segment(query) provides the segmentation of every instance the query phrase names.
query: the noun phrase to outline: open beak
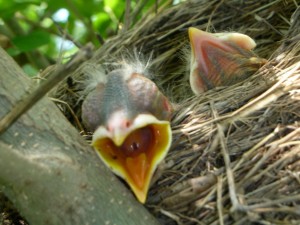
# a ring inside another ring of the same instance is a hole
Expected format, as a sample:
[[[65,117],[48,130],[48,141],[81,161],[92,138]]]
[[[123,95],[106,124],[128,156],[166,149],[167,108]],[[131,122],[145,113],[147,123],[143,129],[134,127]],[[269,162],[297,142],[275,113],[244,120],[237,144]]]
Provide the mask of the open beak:
[[[217,86],[233,84],[234,83],[249,76],[257,71],[262,65],[266,63],[266,60],[258,57],[251,51],[256,45],[253,39],[246,35],[238,33],[219,33],[213,34],[194,28],[189,28],[189,35],[191,47],[190,84],[194,93],[198,95]]]
[[[141,203],[145,203],[151,179],[158,165],[166,155],[171,145],[172,135],[169,121],[162,121],[149,114],[139,114],[129,127],[111,131],[102,126],[97,129],[94,134],[92,144],[100,157],[105,164],[112,169],[112,171],[124,179],[132,189],[137,198]]]

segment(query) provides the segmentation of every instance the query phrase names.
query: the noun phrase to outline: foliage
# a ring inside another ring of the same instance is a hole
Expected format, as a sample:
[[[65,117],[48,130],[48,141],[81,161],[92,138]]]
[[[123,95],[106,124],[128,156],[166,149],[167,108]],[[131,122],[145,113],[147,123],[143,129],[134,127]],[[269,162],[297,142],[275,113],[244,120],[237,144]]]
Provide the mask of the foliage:
[[[62,52],[64,57],[68,57],[77,50],[77,48],[91,41],[97,48],[108,38],[116,34],[119,30],[123,28],[126,13],[126,3],[130,3],[130,11],[133,12],[130,27],[133,27],[136,22],[151,8],[156,7],[157,0],[131,0],[127,1],[113,0],[87,0],[89,1],[77,0],[0,0],[0,44],[19,64],[24,69],[26,73],[32,76],[37,74],[38,71],[58,61],[62,60]],[[162,5],[166,0],[160,2]]]

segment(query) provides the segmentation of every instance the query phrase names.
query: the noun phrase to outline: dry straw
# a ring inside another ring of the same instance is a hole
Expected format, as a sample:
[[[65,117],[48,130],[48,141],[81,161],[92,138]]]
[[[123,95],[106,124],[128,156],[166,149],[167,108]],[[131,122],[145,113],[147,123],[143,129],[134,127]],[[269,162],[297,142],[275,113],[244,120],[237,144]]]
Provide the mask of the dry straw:
[[[165,94],[174,102],[175,108],[172,124],[174,138],[172,147],[164,163],[158,171],[148,197],[148,201],[146,205],[162,224],[300,224],[300,57],[300,11],[295,12],[299,2],[290,0],[239,1],[233,0],[216,1],[204,0],[192,0],[170,7],[162,6],[156,10],[149,10],[148,14],[128,30],[120,31],[118,35],[106,42],[86,64],[81,65],[68,82],[58,87],[55,92],[56,97],[65,102],[72,108],[72,115],[65,104],[60,104],[69,119],[78,126],[82,96],[80,94],[84,68],[89,64],[102,64],[104,69],[108,70],[134,50],[144,56],[146,60],[152,53],[150,71],[154,80]],[[258,45],[255,50],[258,55],[267,58],[269,62],[249,78],[235,85],[211,90],[198,97],[191,93],[187,77],[188,60],[184,60],[188,47],[187,28],[191,26],[212,32],[235,31],[244,33],[255,39]],[[129,27],[131,21],[127,21],[125,28]]]

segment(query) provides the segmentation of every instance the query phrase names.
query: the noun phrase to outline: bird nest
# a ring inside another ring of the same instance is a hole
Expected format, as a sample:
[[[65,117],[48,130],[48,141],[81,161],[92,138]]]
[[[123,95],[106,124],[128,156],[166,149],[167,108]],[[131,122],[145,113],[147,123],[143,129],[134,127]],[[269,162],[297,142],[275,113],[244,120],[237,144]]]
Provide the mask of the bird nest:
[[[162,224],[300,224],[300,111],[300,10],[296,11],[298,2],[279,0],[247,1],[229,0],[225,1],[193,0],[170,7],[162,6],[151,11],[129,30],[123,31],[105,43],[102,47],[95,51],[92,58],[80,66],[68,81],[56,88],[53,94],[60,101],[59,105],[71,122],[80,129],[80,107],[82,100],[81,91],[84,68],[90,65],[102,64],[107,71],[117,61],[122,61],[132,51],[138,52],[138,56],[151,57],[149,69],[153,79],[159,87],[174,104],[174,112],[172,120],[173,141],[172,146],[165,160],[156,173],[153,184],[150,190],[146,206]],[[268,63],[246,80],[231,86],[216,88],[195,97],[190,90],[187,76],[188,62],[185,58],[188,47],[187,28],[192,26],[213,32],[234,31],[244,33],[256,40],[257,44],[255,51],[259,56],[268,59]]]

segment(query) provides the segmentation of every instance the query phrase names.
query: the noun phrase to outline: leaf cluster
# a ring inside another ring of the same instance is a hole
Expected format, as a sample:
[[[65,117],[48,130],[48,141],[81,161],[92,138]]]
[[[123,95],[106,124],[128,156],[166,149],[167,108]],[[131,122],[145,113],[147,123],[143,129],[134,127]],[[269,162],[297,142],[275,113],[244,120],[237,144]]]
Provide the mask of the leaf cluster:
[[[68,57],[78,50],[79,47],[89,42],[93,43],[96,47],[100,47],[104,43],[106,39],[116,34],[126,26],[126,30],[132,28],[137,21],[139,21],[142,15],[157,4],[157,0],[131,0],[127,1],[111,0],[90,0],[86,1],[80,0],[14,0],[8,1],[4,0],[0,0],[0,46],[6,50],[18,63],[24,69],[26,73],[32,76],[36,75],[39,70],[43,69],[52,64],[63,61],[64,58]],[[126,15],[131,15],[128,19]]]

